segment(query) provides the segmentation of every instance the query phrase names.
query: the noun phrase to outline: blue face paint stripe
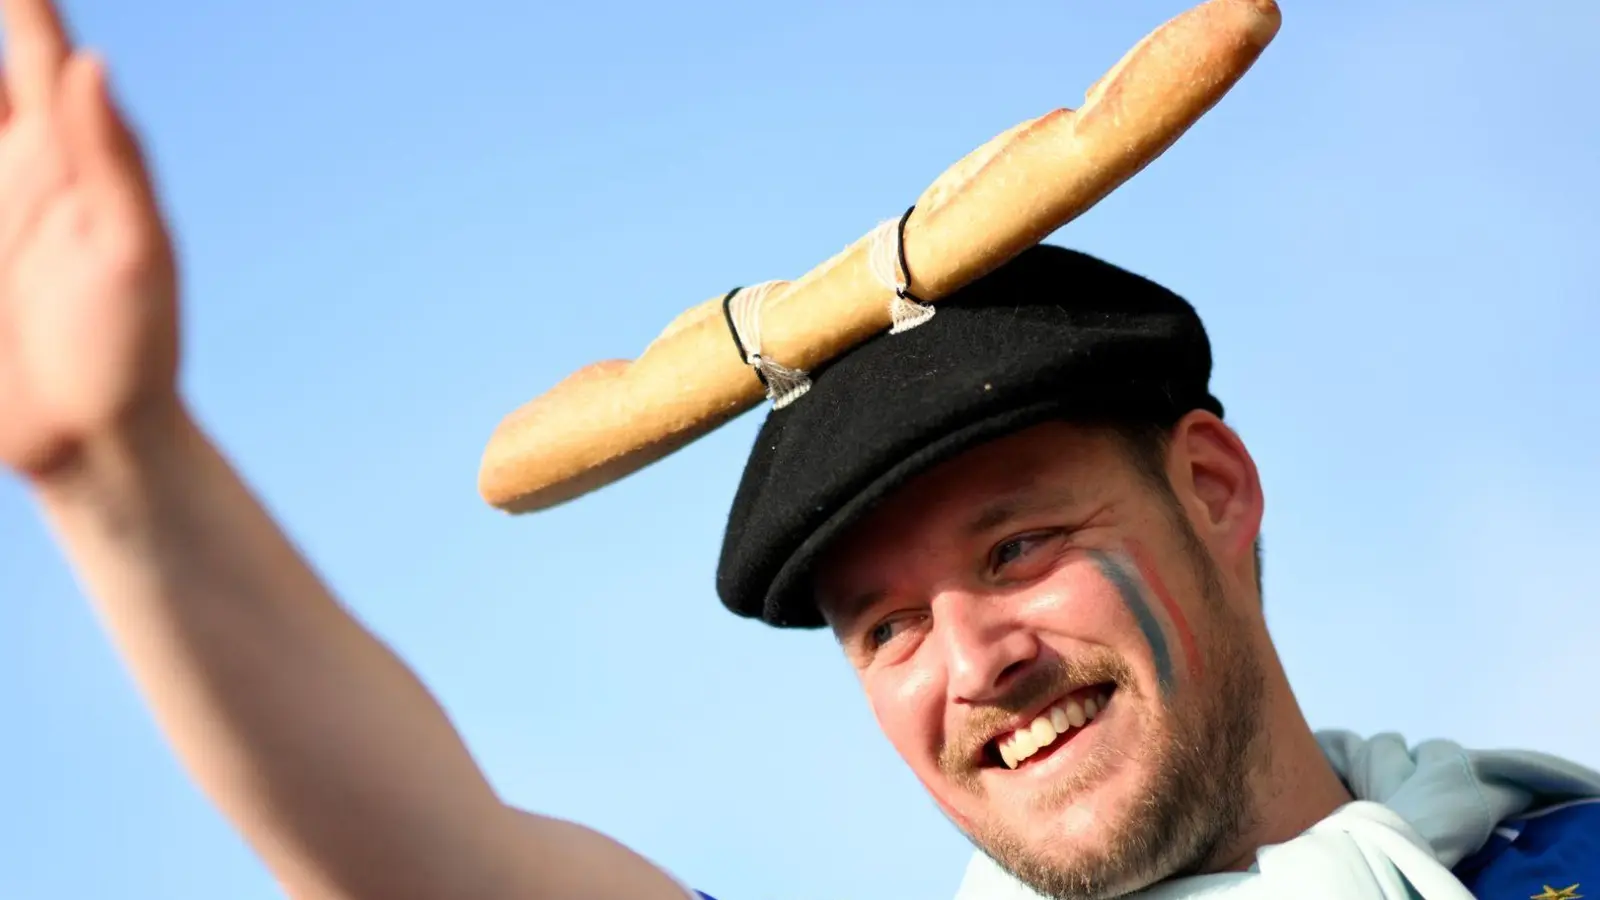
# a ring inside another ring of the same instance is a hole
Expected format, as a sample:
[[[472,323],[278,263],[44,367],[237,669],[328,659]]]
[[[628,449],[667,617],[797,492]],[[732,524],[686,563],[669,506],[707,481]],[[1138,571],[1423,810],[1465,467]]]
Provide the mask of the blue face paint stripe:
[[[1172,660],[1169,653],[1165,636],[1153,611],[1148,604],[1136,579],[1113,557],[1103,551],[1092,550],[1088,553],[1103,575],[1118,591],[1125,604],[1133,614],[1151,648],[1159,684],[1163,692],[1170,693],[1173,685]]]

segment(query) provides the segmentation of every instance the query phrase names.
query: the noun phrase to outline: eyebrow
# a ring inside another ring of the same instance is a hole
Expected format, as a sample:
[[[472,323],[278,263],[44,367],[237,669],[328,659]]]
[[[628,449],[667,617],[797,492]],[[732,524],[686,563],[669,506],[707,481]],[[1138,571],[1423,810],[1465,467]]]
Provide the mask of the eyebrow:
[[[1030,485],[1007,493],[987,504],[968,520],[964,531],[969,535],[976,535],[988,532],[1016,519],[1044,512],[1054,511],[1073,505],[1075,498],[1070,489],[1059,485],[1044,487]]]

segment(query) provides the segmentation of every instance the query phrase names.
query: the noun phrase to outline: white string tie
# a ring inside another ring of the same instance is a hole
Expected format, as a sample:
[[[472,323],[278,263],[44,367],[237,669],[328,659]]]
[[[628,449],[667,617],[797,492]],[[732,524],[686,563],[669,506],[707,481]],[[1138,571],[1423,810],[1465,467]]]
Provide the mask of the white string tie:
[[[767,281],[753,286],[733,289],[724,297],[724,310],[735,342],[743,361],[753,369],[765,388],[774,409],[783,409],[808,392],[813,384],[805,371],[788,367],[761,354],[761,310],[767,296],[779,282]]]
[[[894,293],[889,306],[892,323],[889,334],[898,334],[923,324],[935,315],[935,307],[926,304],[909,291],[910,275],[905,256],[904,235],[905,224],[914,206],[897,219],[882,221],[870,234],[869,267],[877,279]]]

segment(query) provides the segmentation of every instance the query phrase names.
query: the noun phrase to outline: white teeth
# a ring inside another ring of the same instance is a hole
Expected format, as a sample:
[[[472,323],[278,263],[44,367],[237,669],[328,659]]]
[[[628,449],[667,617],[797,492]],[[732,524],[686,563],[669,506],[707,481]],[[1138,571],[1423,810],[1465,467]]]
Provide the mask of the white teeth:
[[[1034,720],[1030,727],[1034,741],[1041,748],[1050,745],[1058,735],[1047,716],[1040,716]]]
[[[1064,733],[1070,729],[1071,725],[1070,720],[1065,711],[1058,706],[1050,708],[1049,714],[1051,725],[1058,734]]]
[[[1072,700],[1053,706],[1026,726],[1018,729],[997,743],[1000,756],[1007,767],[1014,769],[1041,749],[1054,743],[1058,736],[1085,725],[1104,709],[1108,699],[1105,694],[1086,698],[1082,703]]]

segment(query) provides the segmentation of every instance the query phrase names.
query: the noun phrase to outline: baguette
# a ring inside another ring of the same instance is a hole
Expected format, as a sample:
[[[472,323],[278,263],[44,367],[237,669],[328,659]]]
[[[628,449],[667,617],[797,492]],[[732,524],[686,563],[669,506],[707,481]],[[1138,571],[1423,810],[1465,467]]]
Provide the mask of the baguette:
[[[1164,152],[1239,80],[1277,33],[1281,16],[1274,0],[1207,0],[1152,31],[1088,90],[1080,109],[1058,109],[999,134],[941,174],[918,199],[905,227],[905,250],[913,295],[933,303],[1001,265],[1081,214]],[[479,492],[490,505],[513,514],[543,509],[579,497],[663,458],[755,406],[765,397],[761,382],[735,351],[718,296],[682,313],[634,360],[607,360],[582,368],[502,420],[485,449],[479,473]],[[762,308],[763,356],[808,371],[889,327],[892,292],[873,275],[869,263],[869,233],[797,280],[775,283]]]

